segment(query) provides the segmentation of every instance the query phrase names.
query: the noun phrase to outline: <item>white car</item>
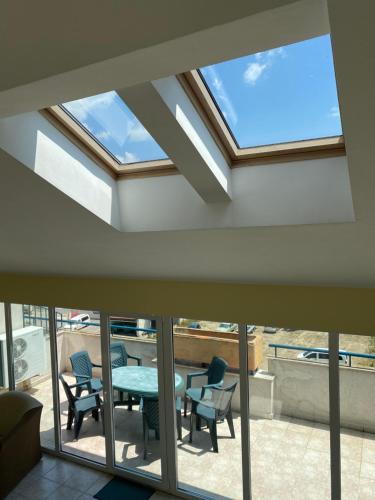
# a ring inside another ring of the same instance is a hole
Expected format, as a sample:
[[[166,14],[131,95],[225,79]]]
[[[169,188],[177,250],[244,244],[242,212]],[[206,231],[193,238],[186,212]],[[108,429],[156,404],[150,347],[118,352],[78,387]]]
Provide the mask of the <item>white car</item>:
[[[227,323],[221,322],[223,323],[219,323],[218,328],[217,326],[216,331],[223,332],[235,332],[237,328],[237,325],[233,323]]]
[[[329,361],[329,353],[327,352],[311,351],[305,351],[301,353],[296,357],[300,360],[318,362],[324,363],[328,363]],[[342,365],[348,365],[349,363],[349,358],[348,356],[343,354],[339,354],[339,364]]]
[[[86,327],[87,325],[81,323],[90,322],[90,316],[86,313],[82,313],[84,314],[79,314],[72,317],[71,318],[72,323],[67,324],[66,328],[71,328],[72,330],[76,330],[81,329]]]

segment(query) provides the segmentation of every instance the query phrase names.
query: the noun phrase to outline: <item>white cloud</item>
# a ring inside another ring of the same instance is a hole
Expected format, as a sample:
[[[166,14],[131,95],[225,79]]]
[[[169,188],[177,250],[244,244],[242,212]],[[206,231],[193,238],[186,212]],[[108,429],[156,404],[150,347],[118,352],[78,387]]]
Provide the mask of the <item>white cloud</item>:
[[[278,56],[285,58],[286,56],[286,52],[284,48],[282,47],[278,47],[280,48],[271,49],[265,52],[264,55],[269,58],[272,58]]]
[[[150,134],[148,132],[139,121],[134,121],[133,123],[129,124],[129,127],[127,135],[127,140],[131,141],[132,142],[140,142],[150,140],[151,138]]]
[[[90,112],[95,108],[108,108],[114,101],[117,94],[113,91],[86,98],[81,99],[63,104],[78,120],[82,121],[86,120]]]
[[[254,85],[263,72],[267,67],[267,64],[261,64],[257,62],[253,62],[255,63],[250,63],[244,73],[244,78],[245,82]]]
[[[123,164],[138,162],[140,161],[139,157],[135,154],[130,152],[125,151],[124,155],[116,155],[116,157],[119,161],[121,163],[125,163]]]
[[[215,89],[216,93],[215,98],[219,101],[218,103],[224,116],[230,125],[235,125],[238,120],[237,114],[229,97],[224,86],[223,82],[220,78],[216,70],[213,66],[208,66],[205,70],[205,76],[210,80],[211,84]]]
[[[329,112],[329,117],[334,118],[340,117],[340,111],[338,106],[332,106]]]
[[[267,51],[255,53],[253,56],[256,62],[252,62],[248,64],[246,69],[243,75],[245,82],[251,85],[255,85],[257,81],[264,72],[267,69],[271,67],[276,57],[286,58],[286,50],[282,47],[278,47],[280,48],[271,49]]]
[[[96,134],[97,139],[102,140],[103,140],[107,139],[110,135],[111,134],[107,131],[103,130],[97,133]]]

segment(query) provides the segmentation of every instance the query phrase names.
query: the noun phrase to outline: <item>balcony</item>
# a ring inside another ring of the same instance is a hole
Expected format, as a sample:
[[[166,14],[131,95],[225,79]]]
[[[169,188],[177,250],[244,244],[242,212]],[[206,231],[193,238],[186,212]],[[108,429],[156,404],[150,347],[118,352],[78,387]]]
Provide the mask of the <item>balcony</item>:
[[[328,388],[328,363],[311,363],[299,358],[297,346],[304,346],[305,352],[324,349],[327,338],[327,333],[257,328],[248,330],[250,405],[251,467],[253,496],[257,499],[284,498],[330,498],[330,446]],[[341,455],[343,498],[366,498],[366,491],[372,492],[375,485],[375,410],[372,398],[368,398],[373,386],[371,338],[344,335],[340,347],[348,352],[367,351],[365,355],[351,358],[351,366],[340,366],[341,393]],[[189,414],[182,418],[182,441],[177,441],[178,474],[179,486],[190,491],[220,498],[242,498],[241,441],[241,428],[239,391],[237,386],[232,402],[235,438],[231,438],[226,421],[218,424],[219,453],[213,453],[208,430],[194,431],[193,442],[189,442]],[[186,374],[202,369],[213,355],[219,354],[228,359],[229,367],[225,375],[224,387],[239,380],[238,367],[236,332],[213,332],[208,327],[193,331],[184,325],[174,325],[175,369],[186,382]],[[114,445],[116,465],[160,477],[161,471],[160,443],[151,430],[147,458],[143,458],[142,414],[136,404],[130,412],[125,405],[114,407]],[[90,416],[85,418],[78,440],[74,441],[73,431],[67,429],[68,402],[60,385],[60,412],[62,449],[68,453],[100,463],[105,463],[105,442],[101,425]],[[85,349],[94,363],[101,363],[99,327],[86,326],[79,329],[67,327],[58,329],[57,336],[59,370],[69,383],[76,383],[71,371],[70,355]],[[22,387],[44,403],[44,415],[42,421],[42,444],[53,448],[54,438],[53,404],[50,379],[41,377]],[[112,331],[111,340],[123,342],[128,353],[140,356],[144,367],[157,367],[156,336],[132,337]],[[101,370],[95,369],[94,375],[100,378]],[[184,397],[184,388],[177,393]]]

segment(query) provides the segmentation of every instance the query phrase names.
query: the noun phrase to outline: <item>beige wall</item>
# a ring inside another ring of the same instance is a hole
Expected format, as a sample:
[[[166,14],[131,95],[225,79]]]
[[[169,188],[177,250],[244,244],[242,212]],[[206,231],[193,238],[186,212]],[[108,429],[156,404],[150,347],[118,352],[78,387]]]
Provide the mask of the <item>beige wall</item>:
[[[373,335],[375,331],[375,289],[361,288],[317,287],[190,282],[129,280],[123,279],[53,277],[9,274],[0,274],[0,301],[49,305],[116,312],[128,312],[152,315],[165,315],[234,322],[245,322],[261,325],[272,325],[320,331],[336,331],[346,333]]]

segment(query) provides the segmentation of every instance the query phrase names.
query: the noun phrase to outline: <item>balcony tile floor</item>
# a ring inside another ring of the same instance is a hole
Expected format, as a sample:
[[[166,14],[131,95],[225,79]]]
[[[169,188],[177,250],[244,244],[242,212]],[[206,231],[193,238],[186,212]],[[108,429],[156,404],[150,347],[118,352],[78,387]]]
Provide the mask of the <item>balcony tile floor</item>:
[[[58,500],[86,500],[93,499],[95,494],[113,477],[108,474],[67,461],[50,455],[44,454],[42,459],[5,499],[10,500],[41,500],[45,499]],[[151,497],[151,500],[174,500],[176,497],[157,492]]]
[[[288,417],[280,417],[272,420],[252,418],[250,422],[253,500],[324,500],[330,498],[330,478],[329,431],[327,425]],[[178,474],[181,487],[223,499],[242,497],[241,449],[240,442],[240,417],[236,414],[233,419],[237,438],[231,440],[226,422],[218,425],[219,453],[212,453],[209,435],[206,429],[194,433],[193,443],[188,443],[188,432],[189,420],[183,418],[183,440],[177,443],[178,457]],[[341,437],[342,459],[342,500],[375,500],[375,435],[343,428]],[[160,442],[156,441],[151,431],[150,435],[149,456],[143,461],[142,417],[137,406],[130,412],[124,407],[116,408],[114,413],[115,429],[115,450],[117,464],[160,476]],[[61,390],[61,422],[63,447],[65,451],[102,463],[104,462],[105,450],[104,438],[101,434],[101,424],[88,417],[84,422],[79,440],[74,443],[72,431],[66,431],[67,403]],[[45,381],[30,392],[45,404],[42,425],[42,440],[46,445],[53,443],[53,417],[50,384]],[[67,477],[68,472],[59,472],[45,471],[40,489],[47,492],[53,487],[48,481],[56,482],[56,477]],[[67,485],[62,484],[62,496]],[[91,480],[88,473],[87,482]]]

